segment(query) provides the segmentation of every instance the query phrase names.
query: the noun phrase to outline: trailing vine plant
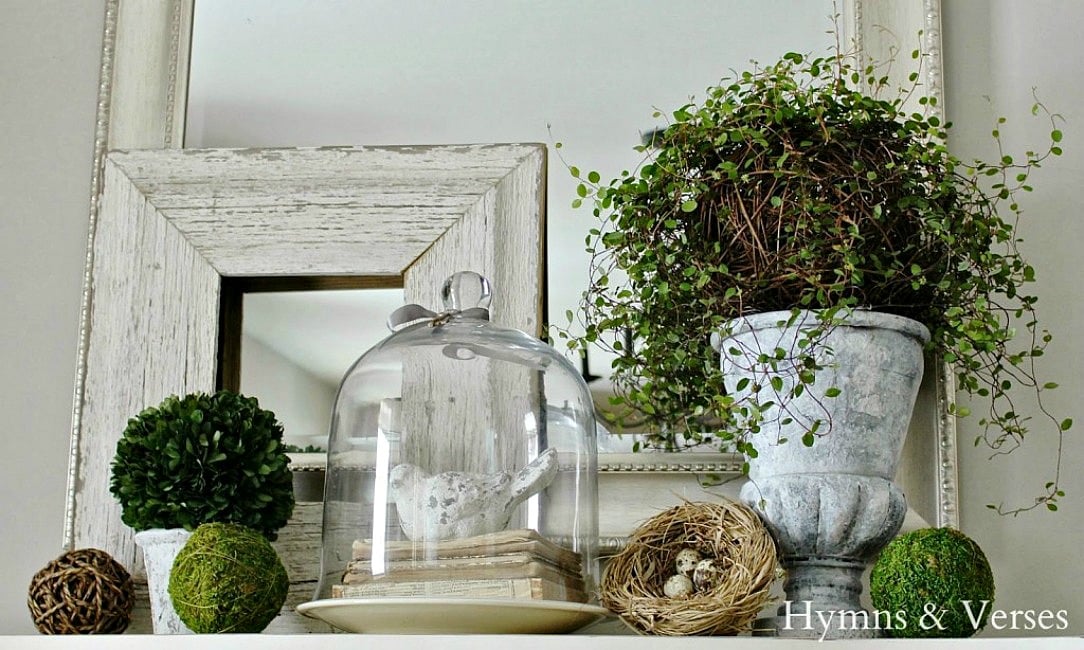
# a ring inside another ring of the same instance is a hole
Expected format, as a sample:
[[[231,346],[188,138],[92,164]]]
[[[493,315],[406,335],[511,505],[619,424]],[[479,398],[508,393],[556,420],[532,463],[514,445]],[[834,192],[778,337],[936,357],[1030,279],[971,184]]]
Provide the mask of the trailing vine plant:
[[[837,48],[826,57],[789,53],[771,65],[754,67],[707,89],[703,100],[681,106],[640,150],[648,154],[638,168],[604,184],[600,173],[568,167],[579,183],[573,207],[590,206],[598,222],[585,241],[593,260],[580,314],[584,334],[557,331],[574,351],[598,344],[618,354],[613,364],[614,403],[651,421],[647,445],[674,450],[711,441],[756,457],[750,437],[769,421],[798,425],[805,446],[831,431],[831,420],[791,413],[787,403],[807,391],[831,400],[841,389],[816,384],[818,371],[832,360],[823,338],[855,310],[870,309],[910,317],[930,328],[928,350],[952,365],[965,401],[950,406],[954,416],[968,416],[967,404],[985,403],[976,442],[1001,455],[1017,448],[1029,433],[1030,419],[1017,404],[1017,391],[1030,392],[1059,446],[1053,475],[1032,504],[1018,507],[989,506],[1011,515],[1040,506],[1057,510],[1062,438],[1072,423],[1050,414],[1041,398],[1057,385],[1037,380],[1035,361],[1052,338],[1038,323],[1035,296],[1027,292],[1036,272],[1019,253],[1020,193],[1032,192],[1028,176],[1051,156],[1061,155],[1058,117],[1037,101],[1032,112],[1051,121],[1050,143],[1017,159],[1001,150],[1001,118],[991,134],[999,149],[998,160],[962,162],[945,145],[949,128],[932,111],[908,112],[903,103],[917,91],[917,72],[911,76],[912,87],[893,93],[886,75]],[[725,387],[711,336],[730,334],[741,315],[790,309],[792,323],[803,310],[814,310],[792,349],[757,350],[758,379],[736,387]],[[932,109],[937,99],[922,96],[917,105]],[[624,343],[622,333],[631,333],[635,349]]]

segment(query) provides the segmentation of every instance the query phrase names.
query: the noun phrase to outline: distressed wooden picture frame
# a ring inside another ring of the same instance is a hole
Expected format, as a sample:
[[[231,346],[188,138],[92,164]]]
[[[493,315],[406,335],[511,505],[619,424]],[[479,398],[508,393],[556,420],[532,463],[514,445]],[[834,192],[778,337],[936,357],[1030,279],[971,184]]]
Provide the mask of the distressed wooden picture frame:
[[[215,390],[219,371],[219,338],[223,285],[231,278],[349,277],[403,286],[406,300],[437,307],[442,283],[453,271],[473,270],[488,276],[496,288],[491,310],[495,320],[539,335],[544,231],[545,147],[531,144],[422,147],[333,147],[313,149],[205,150],[162,149],[113,152],[106,157],[91,271],[89,329],[72,518],[73,545],[104,549],[128,567],[140,567],[130,528],[121,523],[119,506],[108,490],[113,451],[129,417],[173,394]],[[295,584],[298,599],[307,599],[312,585]]]

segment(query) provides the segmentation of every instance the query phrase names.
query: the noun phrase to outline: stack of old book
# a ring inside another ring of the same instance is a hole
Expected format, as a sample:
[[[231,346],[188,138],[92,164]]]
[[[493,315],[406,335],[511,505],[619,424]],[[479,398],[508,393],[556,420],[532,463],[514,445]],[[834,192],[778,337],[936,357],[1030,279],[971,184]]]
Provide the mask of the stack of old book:
[[[428,597],[500,598],[586,602],[587,598],[581,567],[581,554],[561,546],[531,530],[513,530],[466,538],[430,543],[389,541],[385,545],[382,562],[373,562],[374,547],[371,540],[358,540],[353,543],[352,558],[340,584],[332,587],[332,596],[337,598]]]

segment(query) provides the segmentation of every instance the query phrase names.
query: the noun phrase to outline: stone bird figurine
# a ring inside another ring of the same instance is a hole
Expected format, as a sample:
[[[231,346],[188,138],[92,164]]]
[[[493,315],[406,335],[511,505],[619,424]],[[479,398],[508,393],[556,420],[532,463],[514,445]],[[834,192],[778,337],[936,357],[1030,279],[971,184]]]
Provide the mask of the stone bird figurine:
[[[389,476],[389,494],[395,502],[404,534],[412,541],[434,541],[463,538],[501,531],[507,527],[513,512],[520,503],[552,482],[558,470],[557,454],[554,449],[548,449],[515,474],[503,471],[493,474],[472,474],[453,470],[432,476],[413,464],[402,463],[392,469]]]

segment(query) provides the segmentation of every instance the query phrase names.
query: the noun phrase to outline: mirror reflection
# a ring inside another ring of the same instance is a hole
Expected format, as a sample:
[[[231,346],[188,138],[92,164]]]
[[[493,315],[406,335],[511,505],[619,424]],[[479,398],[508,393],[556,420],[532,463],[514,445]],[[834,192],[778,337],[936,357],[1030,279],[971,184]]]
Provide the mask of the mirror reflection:
[[[404,304],[404,290],[368,288],[309,291],[263,291],[242,293],[240,392],[258,398],[262,407],[275,412],[284,427],[284,441],[294,453],[325,451],[335,397],[343,376],[359,357],[390,334],[386,324],[387,315]],[[628,429],[623,435],[611,435],[599,414],[598,447],[602,452],[626,452],[632,449],[635,428]],[[583,371],[598,409],[606,409],[612,389],[605,378],[587,373],[587,365],[582,365]]]
[[[404,303],[403,289],[399,288],[245,293],[243,299],[240,387],[241,392],[258,398],[262,407],[272,410],[283,424],[286,444],[301,448],[325,448],[335,395],[344,374],[363,353],[388,335],[386,316]]]
[[[642,134],[665,122],[667,114],[750,59],[773,60],[785,51],[824,51],[832,42],[826,32],[837,9],[832,0],[759,0],[699,0],[674,4],[643,0],[552,0],[536,3],[489,0],[467,3],[311,2],[307,0],[197,0],[195,9],[185,146],[189,147],[314,146],[334,144],[450,144],[496,142],[543,142],[551,145],[547,186],[548,312],[555,323],[564,324],[565,310],[574,309],[587,282],[588,257],[582,241],[594,223],[588,209],[571,210],[577,184],[551,146],[559,140],[568,163],[612,178],[637,165],[643,155],[633,151]],[[610,362],[601,349],[592,351],[590,373],[608,376]]]

